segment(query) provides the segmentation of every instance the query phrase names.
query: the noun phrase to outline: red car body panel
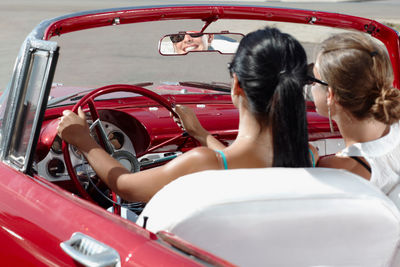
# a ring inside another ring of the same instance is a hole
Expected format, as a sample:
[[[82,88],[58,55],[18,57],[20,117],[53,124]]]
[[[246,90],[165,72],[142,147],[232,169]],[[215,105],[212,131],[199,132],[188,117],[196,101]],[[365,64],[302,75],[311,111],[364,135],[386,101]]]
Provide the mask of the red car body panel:
[[[184,265],[193,266],[198,266],[199,264],[188,258],[168,249],[156,241],[157,237],[152,233],[119,217],[107,212],[95,205],[82,200],[78,197],[63,190],[40,178],[34,178],[28,179],[8,166],[1,163],[0,196],[0,207],[1,211],[0,220],[1,225],[0,234],[0,256],[3,260],[4,266],[32,266],[46,265],[51,266],[57,266],[74,265],[75,263],[60,247],[60,243],[69,239],[74,232],[78,231],[95,237],[99,241],[110,245],[119,252],[122,262],[127,266],[157,266],[161,264],[168,266]]]

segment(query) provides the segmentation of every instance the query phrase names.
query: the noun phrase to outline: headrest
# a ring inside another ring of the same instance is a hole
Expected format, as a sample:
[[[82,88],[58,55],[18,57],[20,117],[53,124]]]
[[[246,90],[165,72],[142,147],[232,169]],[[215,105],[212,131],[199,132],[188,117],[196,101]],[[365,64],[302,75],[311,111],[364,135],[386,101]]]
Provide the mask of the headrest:
[[[247,266],[288,266],[330,265],[341,266],[389,266],[398,248],[400,237],[400,214],[394,204],[379,190],[363,179],[346,171],[320,168],[267,168],[256,169],[215,170],[196,173],[179,178],[159,191],[146,206],[137,223],[142,226],[144,216],[148,217],[147,228],[154,232],[161,230],[169,231],[199,247],[236,264]]]

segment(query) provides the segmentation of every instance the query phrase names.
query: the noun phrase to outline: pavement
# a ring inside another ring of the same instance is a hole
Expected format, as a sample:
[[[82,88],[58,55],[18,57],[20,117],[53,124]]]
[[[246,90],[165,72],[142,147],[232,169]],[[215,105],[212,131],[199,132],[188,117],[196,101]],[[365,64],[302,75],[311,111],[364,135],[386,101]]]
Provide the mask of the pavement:
[[[329,2],[333,3],[344,2],[354,2],[354,0],[281,0],[277,2],[298,2],[296,3],[302,2],[319,3],[324,3]],[[359,0],[359,2],[367,1],[369,0]]]
[[[332,3],[349,2],[354,2],[354,0],[274,0],[271,2],[279,2],[302,3]],[[356,2],[363,2],[368,1],[370,0],[360,0]],[[261,2],[268,2],[270,1],[260,0],[258,1]],[[239,0],[242,1],[243,3],[243,0]],[[248,0],[250,1],[252,0]]]

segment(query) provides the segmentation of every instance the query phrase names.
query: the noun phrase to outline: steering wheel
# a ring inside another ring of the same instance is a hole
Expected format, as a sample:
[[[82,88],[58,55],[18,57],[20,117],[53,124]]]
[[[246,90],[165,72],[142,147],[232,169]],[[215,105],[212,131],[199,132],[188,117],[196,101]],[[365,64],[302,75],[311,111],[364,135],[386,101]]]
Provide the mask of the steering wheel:
[[[141,95],[153,100],[171,112],[173,116],[178,117],[172,108],[173,105],[165,98],[147,89],[133,85],[123,84],[113,84],[115,85],[110,85],[99,88],[92,91],[85,96],[77,103],[76,103],[72,109],[73,112],[77,113],[78,108],[88,105],[89,109],[89,112],[93,122],[92,126],[96,126],[96,132],[101,146],[112,156],[118,160],[119,157],[122,157],[133,163],[134,167],[134,171],[139,171],[140,167],[136,157],[133,155],[121,155],[115,151],[105,132],[96,107],[94,99],[102,95],[118,92],[128,92]],[[64,140],[62,143],[62,151],[67,171],[77,190],[83,198],[93,202],[95,202],[79,181],[75,170],[72,164],[69,149],[69,145]],[[143,155],[152,151],[165,144],[175,140],[186,134],[184,131],[183,133],[173,137],[158,145],[149,149],[142,153]],[[114,206],[114,212],[119,214],[119,207]],[[116,195],[113,191],[113,200],[116,200]]]

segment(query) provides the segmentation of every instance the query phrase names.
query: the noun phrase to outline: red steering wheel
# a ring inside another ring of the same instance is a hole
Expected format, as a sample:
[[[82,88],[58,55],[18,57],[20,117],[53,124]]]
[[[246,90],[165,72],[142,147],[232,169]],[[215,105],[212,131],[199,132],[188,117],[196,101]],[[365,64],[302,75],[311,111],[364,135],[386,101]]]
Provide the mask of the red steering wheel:
[[[165,98],[147,89],[133,85],[123,84],[113,84],[115,85],[110,85],[99,88],[92,91],[85,96],[77,103],[73,106],[72,111],[76,113],[79,107],[82,107],[88,105],[91,118],[93,122],[97,121],[100,122],[100,127],[96,127],[96,131],[101,146],[108,152],[112,154],[113,148],[104,131],[101,130],[101,123],[98,112],[96,108],[94,99],[102,95],[118,92],[128,92],[138,94],[150,98],[171,112],[173,116],[178,117],[172,108],[173,104],[171,103]],[[94,202],[91,197],[79,181],[75,170],[72,164],[69,149],[69,145],[63,140],[62,150],[67,171],[77,190],[84,199]],[[162,143],[164,145],[182,136],[182,133]],[[144,154],[149,152],[159,147],[159,145],[147,150]],[[114,206],[115,214],[120,211],[116,211],[117,207]],[[113,193],[114,201],[117,196]]]

